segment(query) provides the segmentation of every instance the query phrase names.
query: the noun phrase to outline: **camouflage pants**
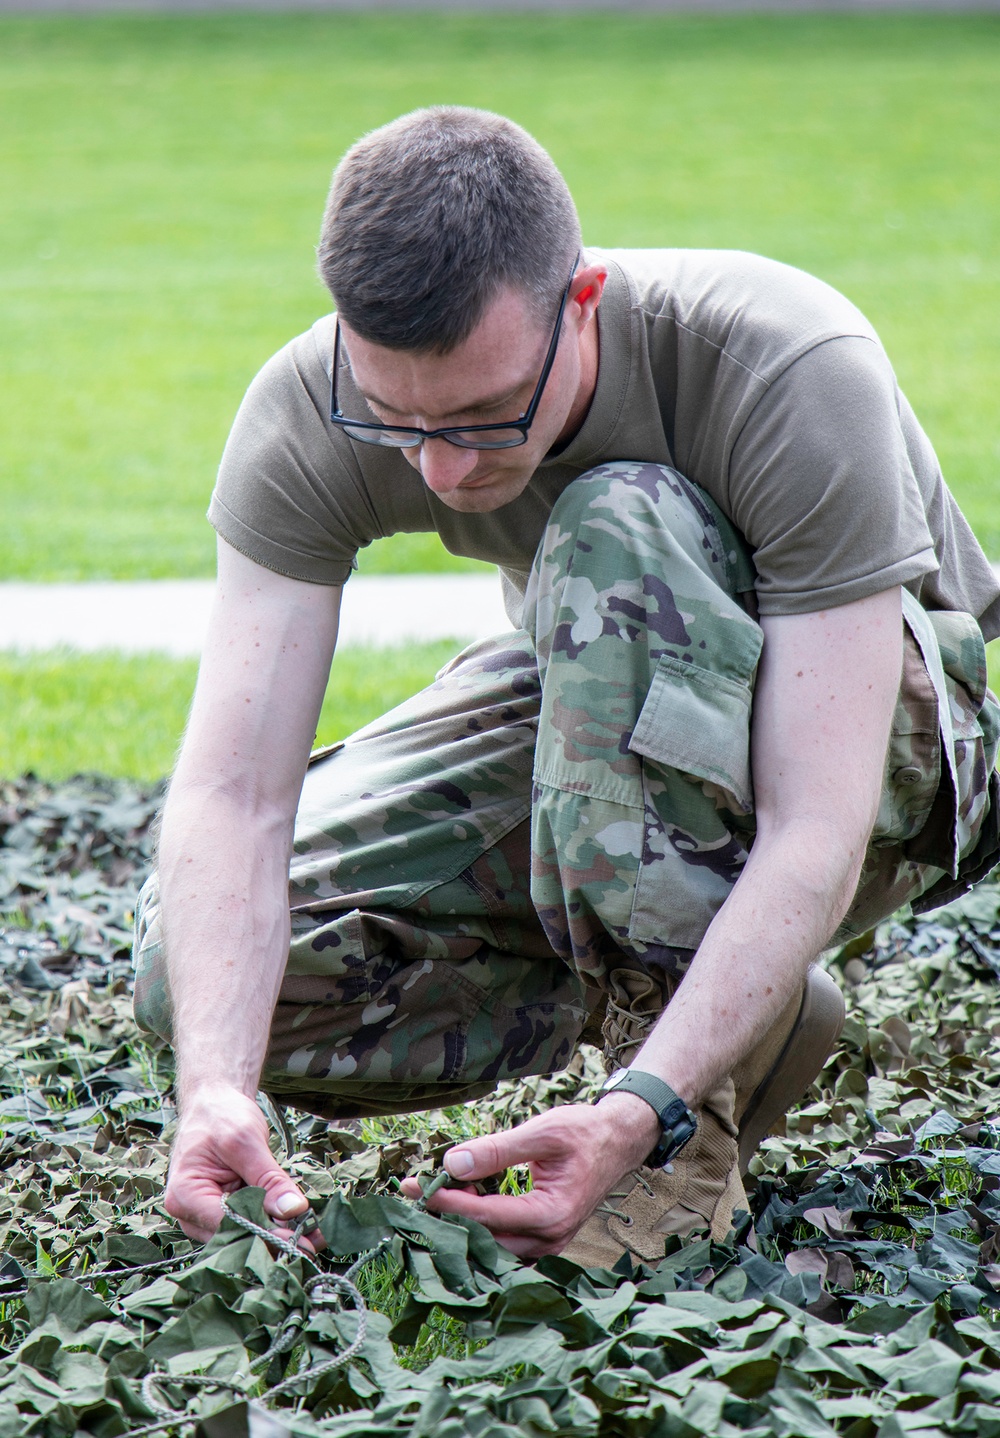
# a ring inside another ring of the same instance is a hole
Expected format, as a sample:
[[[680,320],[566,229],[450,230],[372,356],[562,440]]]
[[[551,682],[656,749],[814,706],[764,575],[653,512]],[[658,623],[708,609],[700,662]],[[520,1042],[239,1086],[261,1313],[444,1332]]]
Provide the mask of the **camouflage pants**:
[[[311,764],[303,786],[290,871],[291,950],[273,1022],[262,1084],[272,1093],[330,1117],[431,1107],[483,1095],[503,1079],[556,1071],[568,1063],[613,967],[625,961],[680,975],[739,875],[755,833],[748,725],[762,633],[751,614],[754,569],[741,538],[701,491],[669,468],[623,462],[602,467],[572,483],[553,509],[528,585],[522,631],[473,645],[442,671],[430,687]],[[985,689],[985,654],[974,621],[951,615],[939,634],[918,606],[908,604],[905,666],[879,815],[858,891],[841,935],[857,932],[953,874],[996,821],[987,795],[997,744],[996,706]],[[170,1013],[155,875],[143,889],[137,912],[135,1004],[139,1024],[169,1039]]]

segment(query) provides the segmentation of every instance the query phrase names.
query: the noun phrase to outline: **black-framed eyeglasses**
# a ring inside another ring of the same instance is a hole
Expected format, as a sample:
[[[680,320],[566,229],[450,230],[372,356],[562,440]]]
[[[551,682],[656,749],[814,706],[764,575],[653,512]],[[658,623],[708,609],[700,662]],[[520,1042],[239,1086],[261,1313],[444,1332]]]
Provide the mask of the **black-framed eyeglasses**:
[[[527,408],[517,420],[493,424],[483,424],[425,430],[417,427],[395,426],[346,418],[339,410],[337,394],[337,375],[339,366],[340,342],[339,319],[336,323],[331,380],[330,418],[349,438],[365,443],[397,448],[415,447],[430,438],[442,438],[461,448],[488,450],[516,447],[525,444],[555,358],[565,310],[580,257],[577,255],[561,299],[557,316],[543,366],[534,392]]]

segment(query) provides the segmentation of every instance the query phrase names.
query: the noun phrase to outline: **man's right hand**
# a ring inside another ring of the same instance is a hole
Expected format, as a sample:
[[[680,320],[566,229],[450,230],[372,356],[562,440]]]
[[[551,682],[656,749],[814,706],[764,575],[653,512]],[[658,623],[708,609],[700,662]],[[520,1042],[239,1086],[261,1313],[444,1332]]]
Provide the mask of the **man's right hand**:
[[[185,1102],[173,1146],[164,1206],[189,1238],[204,1242],[214,1234],[223,1217],[223,1196],[249,1184],[266,1189],[265,1211],[280,1223],[296,1219],[308,1208],[308,1200],[275,1160],[268,1145],[268,1125],[256,1102],[237,1088],[217,1085],[196,1090]],[[301,1237],[300,1246],[313,1252],[323,1244]],[[275,1232],[288,1237],[291,1230],[279,1226]]]
[[[304,1212],[308,1202],[269,1154],[266,1121],[254,1103],[273,1014],[289,953],[288,873],[296,807],[335,648],[341,589],[294,580],[265,569],[220,540],[218,584],[186,735],[164,810],[159,850],[161,909],[180,1100],[180,1117],[165,1200],[166,1210],[192,1239],[208,1240],[222,1220],[222,1197],[245,1184],[265,1187],[267,1213],[280,1221]],[[288,1215],[278,1211],[281,1198],[289,1203]]]

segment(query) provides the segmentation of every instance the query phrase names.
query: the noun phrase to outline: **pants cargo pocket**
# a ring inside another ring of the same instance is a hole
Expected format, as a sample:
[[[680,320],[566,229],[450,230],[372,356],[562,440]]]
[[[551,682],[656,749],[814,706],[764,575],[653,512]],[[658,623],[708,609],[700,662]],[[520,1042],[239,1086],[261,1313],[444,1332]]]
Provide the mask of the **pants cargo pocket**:
[[[696,948],[742,870],[754,830],[749,740],[753,684],[762,643],[762,630],[734,606],[734,622],[729,626],[725,652],[713,656],[714,668],[666,657],[659,661],[628,748],[641,757],[644,807],[643,841],[628,934],[634,943]]]
[[[292,955],[275,1011],[264,1075],[265,1087],[278,1094],[338,1093],[343,1101],[364,1102],[361,1112],[392,1111],[400,1094],[410,1103],[415,1093],[448,1095],[471,1086],[557,1070],[568,1064],[589,1012],[582,988],[554,955],[508,954],[483,939],[480,924],[456,917],[450,930],[425,928],[423,914],[355,912],[296,935],[294,914]]]

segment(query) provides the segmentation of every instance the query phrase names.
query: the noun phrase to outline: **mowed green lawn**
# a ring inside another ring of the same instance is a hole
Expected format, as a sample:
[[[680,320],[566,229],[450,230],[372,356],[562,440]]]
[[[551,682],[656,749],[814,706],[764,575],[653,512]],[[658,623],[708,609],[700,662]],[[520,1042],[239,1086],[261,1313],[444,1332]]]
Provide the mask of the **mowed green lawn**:
[[[56,650],[40,655],[0,654],[0,778],[31,771],[47,781],[86,771],[153,782],[170,772],[183,731],[195,683],[198,662],[152,654],[124,657],[117,653],[77,654]],[[348,735],[424,687],[461,646],[445,641],[390,650],[344,649],[337,655],[318,727],[317,744],[326,744]]]
[[[30,771],[50,781],[83,772],[96,772],[148,782],[156,782],[171,769],[181,737],[196,678],[197,662],[147,654],[125,658],[115,653],[81,655],[56,651],[32,657],[0,653],[0,778]],[[460,647],[453,642],[445,641],[399,649],[344,649],[336,656],[317,731],[317,744],[328,744],[353,732],[422,688]],[[1000,642],[990,645],[991,685],[1000,692]]]
[[[578,198],[587,239],[597,244],[747,247],[805,267],[841,288],[873,318],[984,547],[1000,559],[997,315],[1000,311],[1000,16],[926,16],[420,15],[324,14],[0,18],[0,552],[0,577],[38,580],[209,575],[214,543],[203,514],[229,423],[249,379],[268,355],[328,307],[312,262],[328,174],[342,150],[363,131],[419,104],[455,101],[499,109],[526,125],[552,150]],[[86,768],[152,780],[171,766],[194,680],[194,665],[161,659],[0,655],[0,775],[31,768],[50,778]],[[395,653],[364,651],[339,655],[319,731],[324,742],[356,727],[428,680],[450,649],[437,644]],[[367,571],[459,568],[430,536],[386,541],[361,558]]]
[[[471,103],[508,112],[548,145],[577,195],[587,238],[596,244],[730,246],[754,249],[810,269],[844,290],[874,319],[984,546],[1000,558],[997,316],[1000,311],[1000,16],[892,16],[454,15],[328,13],[0,18],[0,485],[0,575],[41,580],[209,574],[213,539],[202,517],[227,429],[247,381],[270,353],[328,307],[313,270],[313,250],[331,165],[356,135],[411,107],[433,102]],[[422,536],[365,555],[365,567],[426,569],[455,563]]]

